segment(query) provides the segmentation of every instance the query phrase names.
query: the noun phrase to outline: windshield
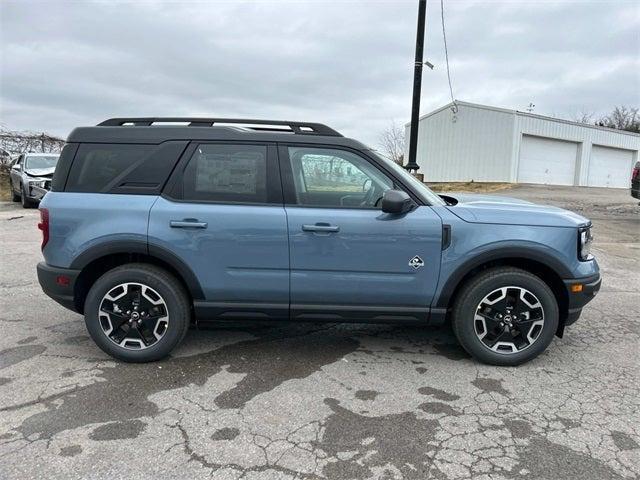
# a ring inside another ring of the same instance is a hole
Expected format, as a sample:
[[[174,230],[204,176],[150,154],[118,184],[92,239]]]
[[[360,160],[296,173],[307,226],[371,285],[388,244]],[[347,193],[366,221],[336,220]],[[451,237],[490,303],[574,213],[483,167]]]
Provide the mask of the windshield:
[[[374,154],[383,161],[384,161],[386,165],[405,181],[410,184],[432,205],[438,205],[442,206],[447,204],[439,196],[432,191],[423,183],[398,164],[379,155],[374,151],[370,152]]]
[[[25,169],[44,169],[55,168],[59,157],[59,155],[49,155],[47,156],[27,156],[25,163]]]

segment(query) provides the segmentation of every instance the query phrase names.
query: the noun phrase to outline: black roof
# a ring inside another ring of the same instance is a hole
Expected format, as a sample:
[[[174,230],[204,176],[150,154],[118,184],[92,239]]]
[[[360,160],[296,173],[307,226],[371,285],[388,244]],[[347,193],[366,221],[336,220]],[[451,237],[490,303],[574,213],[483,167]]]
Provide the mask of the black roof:
[[[155,144],[172,140],[198,140],[202,141],[213,140],[284,142],[298,142],[316,144],[328,144],[361,148],[367,148],[359,142],[344,137],[336,131],[325,125],[316,123],[283,121],[275,120],[174,117],[147,117],[143,118],[117,118],[106,120],[97,126],[76,128],[68,136],[67,142],[112,143],[138,143]]]

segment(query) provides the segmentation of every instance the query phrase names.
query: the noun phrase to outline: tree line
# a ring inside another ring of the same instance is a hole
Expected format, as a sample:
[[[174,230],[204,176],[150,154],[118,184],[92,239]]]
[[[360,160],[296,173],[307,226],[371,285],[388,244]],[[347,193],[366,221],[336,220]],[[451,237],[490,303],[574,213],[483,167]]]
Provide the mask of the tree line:
[[[8,164],[12,159],[16,155],[29,152],[34,153],[59,153],[66,142],[62,139],[43,132],[19,131],[11,130],[0,126],[0,164]]]

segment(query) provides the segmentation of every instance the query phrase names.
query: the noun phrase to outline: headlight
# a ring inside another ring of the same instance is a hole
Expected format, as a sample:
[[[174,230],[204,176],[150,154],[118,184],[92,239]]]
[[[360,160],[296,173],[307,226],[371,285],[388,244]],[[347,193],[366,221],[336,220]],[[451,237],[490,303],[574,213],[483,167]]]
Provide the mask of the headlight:
[[[583,227],[578,230],[578,256],[581,261],[586,261],[592,258],[590,251],[593,240],[593,237],[591,231],[591,227]]]

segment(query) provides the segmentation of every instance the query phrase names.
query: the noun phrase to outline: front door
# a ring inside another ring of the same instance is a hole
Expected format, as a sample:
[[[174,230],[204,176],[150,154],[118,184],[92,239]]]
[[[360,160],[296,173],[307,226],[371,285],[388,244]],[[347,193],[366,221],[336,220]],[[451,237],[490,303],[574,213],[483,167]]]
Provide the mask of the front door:
[[[387,189],[398,188],[389,174],[384,172],[368,158],[349,150],[290,145],[279,149],[285,194],[290,248],[291,290],[291,319],[332,319],[339,320],[376,319],[380,320],[409,319],[426,320],[439,275],[442,229],[441,220],[429,206],[420,206],[405,215],[384,214],[380,207],[382,196]]]
[[[192,145],[176,168],[162,197],[157,200],[151,210],[149,222],[149,250],[159,256],[171,256],[191,270],[202,291],[202,298],[194,299],[196,314],[201,318],[270,318],[287,319],[289,304],[289,251],[285,210],[283,206],[281,186],[275,145],[215,143],[204,143],[199,145]]]

